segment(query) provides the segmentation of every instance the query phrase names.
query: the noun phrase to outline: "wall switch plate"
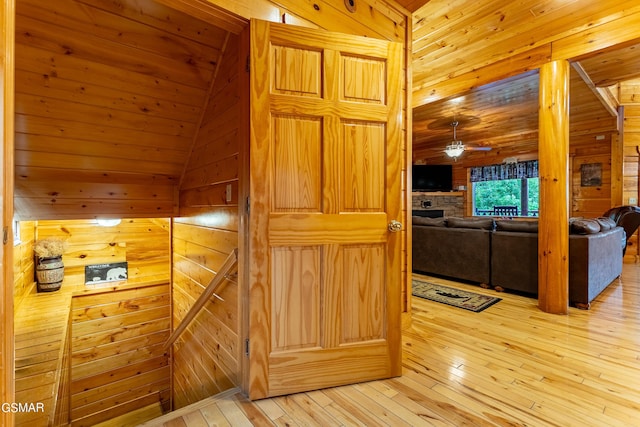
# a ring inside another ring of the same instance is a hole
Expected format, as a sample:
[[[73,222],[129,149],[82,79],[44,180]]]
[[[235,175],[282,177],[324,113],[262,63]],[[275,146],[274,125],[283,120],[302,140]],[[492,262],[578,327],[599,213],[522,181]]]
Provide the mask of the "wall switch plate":
[[[232,186],[231,184],[227,184],[226,189],[226,202],[231,202],[232,200]]]
[[[637,198],[633,197],[630,197],[629,200],[629,204],[632,205],[636,205],[637,203]]]

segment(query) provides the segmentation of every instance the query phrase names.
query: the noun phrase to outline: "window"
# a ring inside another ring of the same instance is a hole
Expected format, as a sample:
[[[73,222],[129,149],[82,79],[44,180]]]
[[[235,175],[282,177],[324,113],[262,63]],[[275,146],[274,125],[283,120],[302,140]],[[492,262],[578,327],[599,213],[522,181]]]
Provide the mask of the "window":
[[[538,216],[539,186],[537,161],[530,161],[511,164],[502,164],[471,168],[472,195],[474,215],[507,216]]]

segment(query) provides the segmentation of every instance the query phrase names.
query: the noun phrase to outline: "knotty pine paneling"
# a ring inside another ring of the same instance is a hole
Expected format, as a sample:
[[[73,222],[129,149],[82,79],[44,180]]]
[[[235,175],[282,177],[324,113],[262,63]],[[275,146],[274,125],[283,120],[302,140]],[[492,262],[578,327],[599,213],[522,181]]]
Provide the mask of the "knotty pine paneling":
[[[170,222],[166,219],[137,219],[123,219],[119,225],[111,227],[98,226],[95,220],[38,221],[36,227],[36,238],[56,237],[64,239],[67,243],[67,248],[63,258],[65,269],[65,282],[75,286],[84,284],[85,265],[128,261],[128,278],[133,281],[142,282],[157,280],[170,280]]]
[[[468,87],[492,81],[490,76],[482,68],[502,61],[503,69],[492,71],[513,74],[537,67],[550,59],[552,43],[572,38],[569,43],[595,44],[594,40],[604,43],[612,41],[612,36],[627,41],[619,34],[610,35],[599,33],[603,26],[608,33],[617,26],[621,34],[636,25],[639,10],[636,2],[628,0],[615,3],[596,0],[549,5],[530,0],[517,3],[492,0],[479,3],[461,5],[455,2],[429,1],[413,14],[413,62],[414,90],[422,96],[417,96],[413,105],[418,105],[432,93],[438,93],[437,84],[467,73],[474,73],[475,79],[468,78]],[[546,57],[531,55],[532,49],[550,46]],[[521,63],[512,60],[522,54],[527,60]],[[571,55],[571,50],[564,49],[571,57],[583,52],[577,51]],[[636,20],[624,23],[632,17]]]
[[[621,99],[626,103],[624,106],[624,119],[623,123],[624,135],[623,194],[623,203],[637,206],[640,195],[639,167],[640,161],[640,87],[638,80],[628,85],[621,86]],[[637,231],[629,240],[627,249],[625,255],[625,262],[631,262],[636,261],[640,255],[640,246]]]
[[[76,426],[90,426],[153,404],[159,405],[165,410],[169,409],[170,389],[170,371],[167,352],[162,346],[169,336],[170,306],[170,285],[166,283],[146,286],[124,286],[119,289],[107,289],[74,296],[71,307],[71,398],[71,425]],[[154,322],[163,325],[159,330],[143,329]],[[125,333],[131,328],[138,332],[132,336]]]
[[[359,0],[356,9],[353,13],[347,11],[343,0],[317,0],[312,3],[295,0],[237,0],[233,2],[222,0],[207,0],[213,4],[219,6],[245,18],[256,18],[270,21],[321,28],[332,31],[366,36],[394,41],[404,42],[408,24],[407,19],[410,15],[396,3],[382,0]],[[181,3],[174,0],[160,0],[164,3]]]
[[[227,31],[150,0],[126,0],[117,4],[100,0],[62,0],[58,2],[18,0],[16,10],[16,191],[16,214],[23,219],[63,219],[94,218],[98,215],[116,217],[145,217],[174,216],[177,211],[178,183],[188,157],[225,39]]]
[[[180,192],[180,217],[174,220],[173,231],[173,328],[177,327],[233,249],[238,247],[238,202],[240,127],[242,123],[239,78],[240,61],[239,36],[231,36],[223,57],[191,156],[183,177]],[[233,280],[226,280],[218,294],[224,301],[212,298],[173,346],[173,396],[174,408],[179,408],[240,384],[240,312],[238,284]],[[227,199],[227,187],[231,188],[231,198]]]
[[[35,281],[35,268],[33,248],[35,233],[35,221],[23,221],[18,223],[20,240],[18,244],[14,246],[14,264],[13,268],[14,276],[14,281],[13,285],[14,289],[14,310],[18,310],[25,297],[30,293],[35,292],[34,279]]]
[[[611,160],[610,149],[605,153],[597,155],[576,156],[573,158],[571,171],[570,182],[571,195],[570,202],[570,216],[575,217],[583,217],[590,218],[602,216],[611,206]],[[602,169],[602,178],[601,185],[595,187],[581,186],[581,166],[584,164],[600,164]],[[606,144],[606,148],[610,148],[610,144]]]

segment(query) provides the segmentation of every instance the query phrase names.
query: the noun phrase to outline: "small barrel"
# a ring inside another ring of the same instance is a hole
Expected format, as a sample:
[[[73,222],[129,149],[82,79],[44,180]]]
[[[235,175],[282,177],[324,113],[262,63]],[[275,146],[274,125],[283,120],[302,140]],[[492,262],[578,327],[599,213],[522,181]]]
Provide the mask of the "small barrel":
[[[64,265],[62,261],[62,257],[52,257],[50,258],[38,258],[38,262],[36,266],[36,274],[38,286],[38,292],[51,292],[60,289],[64,275]]]

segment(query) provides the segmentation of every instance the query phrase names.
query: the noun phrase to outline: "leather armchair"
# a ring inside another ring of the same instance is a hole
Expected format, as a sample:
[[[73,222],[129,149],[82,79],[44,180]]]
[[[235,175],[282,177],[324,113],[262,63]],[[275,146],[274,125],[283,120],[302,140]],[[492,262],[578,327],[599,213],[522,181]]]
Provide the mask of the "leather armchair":
[[[636,231],[640,225],[640,208],[636,206],[625,205],[625,206],[614,207],[605,212],[603,216],[608,217],[615,221],[617,225],[624,229],[626,236],[625,246],[623,250],[623,256],[626,251],[626,248],[631,237]]]

